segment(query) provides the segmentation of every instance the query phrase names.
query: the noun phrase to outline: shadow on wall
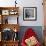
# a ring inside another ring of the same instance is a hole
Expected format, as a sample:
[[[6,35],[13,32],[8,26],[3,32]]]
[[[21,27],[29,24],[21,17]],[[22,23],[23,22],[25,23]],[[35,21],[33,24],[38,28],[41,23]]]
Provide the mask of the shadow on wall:
[[[21,26],[20,28],[19,37],[20,43],[22,39],[26,30],[29,28],[31,28],[35,31],[40,42],[43,43],[43,35],[42,37],[43,34],[42,33],[43,29],[42,31],[42,26]]]

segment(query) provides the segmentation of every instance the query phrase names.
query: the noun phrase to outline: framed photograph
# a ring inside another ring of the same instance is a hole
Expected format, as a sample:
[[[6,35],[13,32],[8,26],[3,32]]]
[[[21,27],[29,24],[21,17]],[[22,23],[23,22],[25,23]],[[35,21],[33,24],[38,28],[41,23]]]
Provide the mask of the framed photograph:
[[[17,11],[15,10],[10,10],[9,13],[11,15],[16,15],[17,13]]]
[[[2,10],[2,15],[9,15],[9,10]]]
[[[37,8],[35,7],[24,7],[23,10],[23,20],[26,21],[33,21],[37,20]]]

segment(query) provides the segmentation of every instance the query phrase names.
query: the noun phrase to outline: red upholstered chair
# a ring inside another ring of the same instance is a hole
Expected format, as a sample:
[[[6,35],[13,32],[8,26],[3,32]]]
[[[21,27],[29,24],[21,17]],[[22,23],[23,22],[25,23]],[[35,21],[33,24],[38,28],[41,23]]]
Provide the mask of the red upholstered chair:
[[[27,46],[26,42],[24,41],[27,39],[28,39],[33,36],[34,37],[36,38],[37,42],[34,46],[41,46],[40,42],[38,41],[36,33],[32,30],[34,29],[28,28],[25,33],[23,38],[22,39],[21,46]]]

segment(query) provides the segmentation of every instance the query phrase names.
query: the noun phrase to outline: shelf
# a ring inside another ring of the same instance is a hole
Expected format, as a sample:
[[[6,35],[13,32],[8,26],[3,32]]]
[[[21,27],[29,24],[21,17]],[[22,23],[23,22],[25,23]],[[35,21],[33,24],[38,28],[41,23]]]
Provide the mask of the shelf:
[[[18,24],[0,24],[1,30],[1,31],[6,28],[12,29],[14,31],[15,28],[18,32],[19,31],[19,27],[20,28]]]
[[[18,16],[2,16],[2,24],[7,24],[5,23],[10,24],[18,24]]]
[[[16,41],[9,40],[11,41],[2,41],[5,43],[14,43],[12,42],[16,43],[14,42],[19,42],[19,40],[14,40]]]
[[[19,7],[0,7],[0,31],[1,33],[0,33],[0,36],[1,38],[0,38],[0,42],[1,43],[0,46],[18,46],[18,42],[20,41],[18,40],[18,32],[19,32],[20,27],[18,23],[18,16],[20,15],[18,14]],[[6,32],[5,32],[6,31]],[[13,31],[13,32],[12,31]],[[7,33],[8,32],[8,33]],[[11,32],[12,32],[12,33]],[[6,33],[6,34],[5,33]],[[5,35],[4,34],[5,34]],[[6,36],[5,36],[6,35]],[[6,37],[7,37],[7,38]],[[15,40],[14,40],[15,39]]]
[[[3,15],[18,15],[18,11],[19,7],[0,7],[0,14]]]
[[[7,24],[18,24],[18,16],[20,15],[18,14],[19,7],[0,7],[0,24],[6,24],[7,23]],[[9,18],[9,17],[12,17],[13,19]],[[12,21],[10,22],[10,21]],[[14,17],[14,18],[13,17]],[[16,18],[16,19],[15,19]]]
[[[14,41],[16,42],[12,41],[10,42],[2,42],[2,45],[5,46],[18,46],[18,41]]]

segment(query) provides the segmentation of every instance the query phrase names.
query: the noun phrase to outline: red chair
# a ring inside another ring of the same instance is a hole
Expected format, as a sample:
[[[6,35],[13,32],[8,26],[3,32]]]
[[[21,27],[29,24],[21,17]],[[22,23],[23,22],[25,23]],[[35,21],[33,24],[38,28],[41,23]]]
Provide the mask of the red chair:
[[[34,29],[28,28],[30,29],[27,29],[25,33],[23,38],[22,39],[21,46],[27,46],[25,42],[25,40],[33,36],[37,39],[37,35],[36,34],[33,30]],[[36,45],[34,46],[41,46],[40,42],[37,40],[38,41]]]

